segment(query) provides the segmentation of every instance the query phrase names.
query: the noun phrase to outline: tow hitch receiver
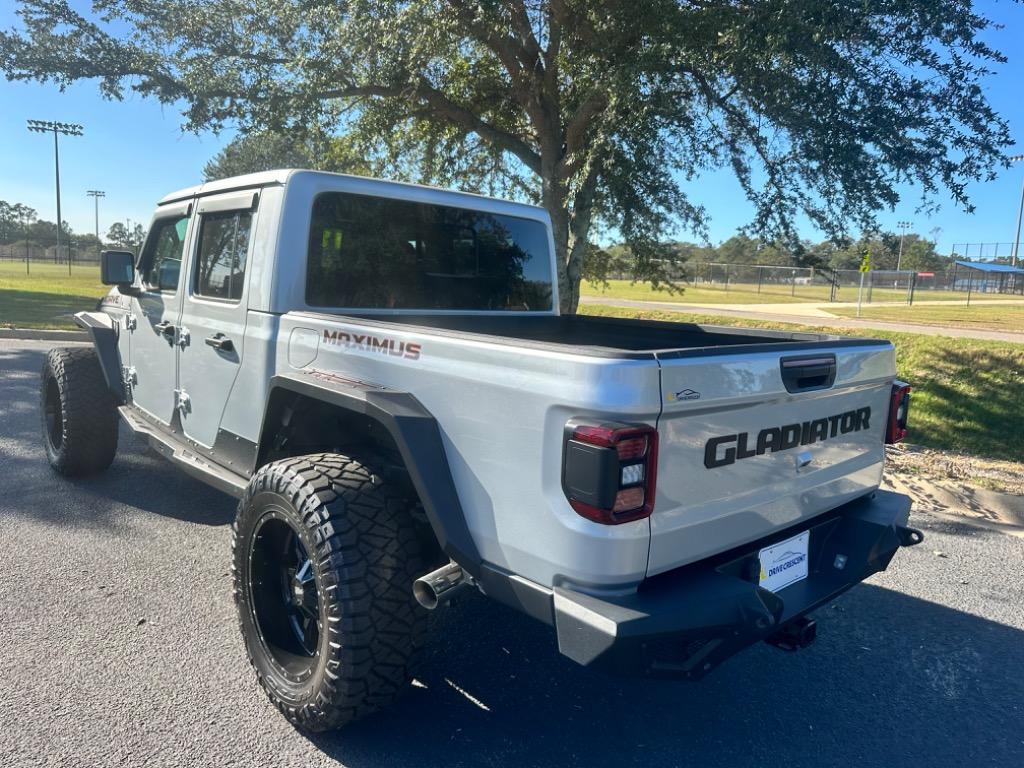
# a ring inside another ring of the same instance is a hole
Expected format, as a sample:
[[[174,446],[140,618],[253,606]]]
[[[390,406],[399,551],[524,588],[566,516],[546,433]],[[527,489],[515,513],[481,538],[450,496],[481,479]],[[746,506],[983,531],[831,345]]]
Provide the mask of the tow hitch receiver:
[[[897,533],[900,540],[901,546],[908,547],[917,545],[924,541],[924,534],[918,529],[902,526],[897,526]]]
[[[813,643],[816,638],[816,621],[805,616],[800,616],[786,623],[775,633],[766,638],[765,642],[782,650],[793,652],[805,648]]]

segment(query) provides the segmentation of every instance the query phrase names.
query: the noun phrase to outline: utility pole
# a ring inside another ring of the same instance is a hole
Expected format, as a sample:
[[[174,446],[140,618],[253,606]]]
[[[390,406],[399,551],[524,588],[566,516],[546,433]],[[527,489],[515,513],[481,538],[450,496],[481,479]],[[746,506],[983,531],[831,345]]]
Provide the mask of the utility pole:
[[[97,190],[88,190],[86,195],[94,198],[95,206],[95,232],[98,250],[102,251],[102,244],[99,233],[98,212],[98,206],[99,198],[105,197],[105,192]]]
[[[23,235],[25,242],[25,255],[26,275],[30,275],[30,255],[29,232],[29,226],[31,217],[29,211],[31,210],[26,206],[22,206],[20,217],[23,231]]]
[[[1011,266],[1016,267],[1018,259],[1022,222],[1022,218],[1024,218],[1024,182],[1022,182],[1021,197],[1018,213],[1015,238],[1013,244],[1011,258]],[[1007,158],[1009,162],[1013,163],[1024,161],[1024,155],[1015,155]]]
[[[897,225],[901,232],[898,255],[897,272],[901,271],[901,264],[905,234],[907,229],[911,226],[911,222],[905,221],[900,221]]]
[[[28,119],[28,129],[34,132],[43,133],[52,132],[54,139],[56,187],[57,222],[57,231],[56,254],[59,259],[60,252],[61,232],[62,226],[59,166],[59,157],[58,136],[62,134],[70,136],[81,136],[83,132],[83,126],[77,124],[63,123],[51,121],[43,121]],[[69,242],[68,261],[68,274],[71,275],[71,251]]]

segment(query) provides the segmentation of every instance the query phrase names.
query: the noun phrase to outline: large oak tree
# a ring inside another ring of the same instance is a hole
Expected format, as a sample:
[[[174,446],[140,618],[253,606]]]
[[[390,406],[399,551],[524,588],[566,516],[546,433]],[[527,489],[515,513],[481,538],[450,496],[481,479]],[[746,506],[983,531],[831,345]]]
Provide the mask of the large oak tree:
[[[926,205],[947,195],[967,208],[966,184],[993,175],[1009,142],[1007,128],[987,102],[980,82],[1001,56],[981,39],[991,24],[965,0],[262,0],[95,0],[90,12],[78,12],[65,0],[20,0],[21,26],[0,34],[0,67],[9,78],[67,83],[96,78],[103,95],[120,99],[127,88],[183,107],[185,127],[197,130],[235,124],[245,129],[293,132],[311,124],[338,133],[366,166],[389,175],[517,195],[538,201],[552,216],[564,310],[575,310],[582,262],[596,227],[606,227],[631,246],[638,276],[658,279],[658,243],[673,228],[704,229],[705,211],[690,182],[712,168],[731,168],[754,207],[753,232],[796,242],[794,221],[803,214],[830,236],[854,227],[872,228],[875,212],[895,206],[901,184],[916,184]]]

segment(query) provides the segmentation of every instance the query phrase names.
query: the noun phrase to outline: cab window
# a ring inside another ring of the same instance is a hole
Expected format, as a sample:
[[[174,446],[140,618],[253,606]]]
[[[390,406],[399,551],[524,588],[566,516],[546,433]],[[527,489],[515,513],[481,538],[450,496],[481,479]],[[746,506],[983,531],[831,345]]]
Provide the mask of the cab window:
[[[153,291],[174,292],[178,284],[188,220],[186,216],[165,218],[156,221],[148,238],[140,262],[140,271],[145,289]]]
[[[551,310],[552,304],[551,262],[547,229],[540,221],[456,207],[344,193],[322,193],[314,202],[308,247],[306,304],[316,307],[376,308],[428,310],[523,311]]]
[[[193,286],[194,295],[236,302],[241,299],[252,223],[252,212],[247,210],[210,213],[202,215]]]

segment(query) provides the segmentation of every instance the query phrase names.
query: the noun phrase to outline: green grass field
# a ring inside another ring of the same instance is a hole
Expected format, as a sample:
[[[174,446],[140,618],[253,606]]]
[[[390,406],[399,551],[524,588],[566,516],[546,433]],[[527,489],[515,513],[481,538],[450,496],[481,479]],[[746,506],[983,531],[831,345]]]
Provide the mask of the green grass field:
[[[795,297],[791,295],[788,286],[771,286],[758,293],[756,285],[732,284],[727,292],[723,286],[680,286],[685,290],[673,293],[668,290],[656,290],[646,283],[632,283],[627,280],[612,280],[607,287],[586,282],[581,283],[581,295],[634,300],[685,303],[788,303],[810,301],[828,301],[828,289],[819,290],[820,286],[797,286],[798,291]]]
[[[830,287],[818,285],[800,285],[794,286],[765,284],[759,293],[756,284],[731,283],[726,291],[724,284],[710,285],[683,286],[683,292],[672,293],[667,290],[656,290],[646,283],[632,283],[627,280],[612,280],[607,287],[586,282],[581,285],[582,296],[588,296],[647,301],[705,304],[747,304],[821,302],[829,301]],[[907,297],[906,289],[883,288],[876,285],[871,293],[871,302],[905,302]],[[936,291],[918,291],[914,299],[933,301],[965,301],[967,296],[966,292]],[[858,287],[844,286],[837,291],[837,302],[857,302]],[[1020,302],[1021,297],[974,293],[972,298],[996,299]],[[863,300],[867,303],[867,289]]]
[[[93,309],[98,298],[109,290],[100,283],[98,267],[94,265],[73,266],[70,278],[66,264],[31,263],[30,274],[26,275],[24,262],[0,261],[0,327],[72,329],[76,327],[71,315],[76,312]]]
[[[968,306],[919,305],[896,307],[863,307],[862,318],[909,323],[939,325],[1002,331],[1024,331],[1024,304],[1008,305],[995,305],[988,304]],[[856,317],[855,310],[845,308],[841,310],[827,310],[834,314],[844,317]]]
[[[919,334],[869,330],[851,331],[844,329],[810,329],[796,325],[717,316],[642,310],[585,304],[580,310],[584,314],[776,329],[824,331],[837,334],[890,339],[896,347],[898,375],[914,386],[908,442],[940,450],[949,450],[981,457],[1017,461],[1024,461],[1024,362],[1024,345],[971,339],[940,339]]]

